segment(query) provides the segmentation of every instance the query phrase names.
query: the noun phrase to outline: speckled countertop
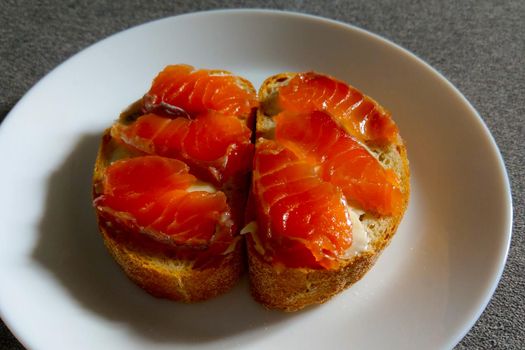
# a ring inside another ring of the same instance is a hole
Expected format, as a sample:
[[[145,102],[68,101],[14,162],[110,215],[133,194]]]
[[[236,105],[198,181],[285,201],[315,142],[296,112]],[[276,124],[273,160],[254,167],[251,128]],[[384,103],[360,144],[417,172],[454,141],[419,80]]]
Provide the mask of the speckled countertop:
[[[282,9],[318,15],[346,22],[371,31],[387,38],[413,52],[438,70],[460,90],[479,112],[496,140],[506,164],[511,183],[514,211],[513,237],[507,264],[499,285],[490,303],[476,324],[458,345],[456,349],[525,349],[525,241],[524,237],[525,175],[525,2],[519,0],[507,1],[370,1],[364,0],[323,2],[319,1],[266,1],[262,0],[242,1],[106,1],[21,1],[5,0],[0,3],[0,122],[30,87],[57,65],[82,49],[114,33],[153,19],[207,9],[251,7]],[[4,325],[0,320],[0,349],[24,349]]]

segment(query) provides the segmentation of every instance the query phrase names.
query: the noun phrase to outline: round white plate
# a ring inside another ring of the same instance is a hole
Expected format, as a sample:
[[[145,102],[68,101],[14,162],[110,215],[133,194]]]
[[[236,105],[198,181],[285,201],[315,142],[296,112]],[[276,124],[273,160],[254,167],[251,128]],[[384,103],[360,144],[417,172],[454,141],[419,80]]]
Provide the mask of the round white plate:
[[[316,17],[282,12],[249,10],[205,12],[159,20],[119,33],[75,55],[45,77],[18,103],[0,127],[0,282],[0,315],[21,342],[31,349],[159,349],[196,348],[223,349],[304,348],[432,349],[453,347],[468,331],[488,303],[501,274],[509,247],[512,217],[508,179],[498,149],[481,118],[461,94],[437,72],[409,52],[373,34],[348,25]],[[154,75],[167,64],[184,62],[198,67],[227,69],[244,76],[258,86],[265,77],[284,71],[318,70],[345,80],[366,92],[391,111],[408,146],[412,177],[412,194],[409,208],[395,238],[374,267],[359,283],[324,305],[293,314],[267,311],[251,300],[245,280],[225,296],[193,306],[154,299],[129,282],[108,255],[99,236],[90,200],[91,172],[101,132],[112,123],[121,110],[147,90]]]

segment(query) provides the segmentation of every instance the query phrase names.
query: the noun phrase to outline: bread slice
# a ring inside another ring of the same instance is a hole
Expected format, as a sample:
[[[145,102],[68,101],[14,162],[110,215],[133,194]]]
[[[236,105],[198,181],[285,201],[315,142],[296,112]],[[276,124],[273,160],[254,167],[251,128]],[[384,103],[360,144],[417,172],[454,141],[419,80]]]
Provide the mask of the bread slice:
[[[148,242],[144,245],[125,238],[133,234],[124,227],[117,227],[112,223],[107,221],[97,212],[98,226],[106,247],[111,255],[123,270],[130,280],[154,296],[188,303],[206,300],[223,293],[232,288],[239,279],[243,270],[243,246],[240,236],[236,239],[228,251],[212,265],[204,268],[194,268],[194,261],[178,258],[168,249],[156,246],[154,242]],[[93,183],[93,197],[96,198],[100,193],[104,170],[114,161],[138,155],[123,147],[113,140],[108,129],[104,134],[102,140],[96,160]]]
[[[111,255],[120,266],[130,280],[154,296],[188,303],[206,300],[221,294],[232,288],[240,278],[244,269],[245,258],[243,238],[238,234],[228,249],[218,256],[214,256],[210,262],[205,264],[201,262],[197,265],[195,260],[180,257],[177,251],[143,238],[139,240],[129,238],[134,236],[126,227],[118,227],[113,223],[107,221],[97,212],[98,224],[104,243]],[[113,161],[141,155],[113,139],[109,128],[103,135],[96,160],[93,181],[93,198],[97,197],[102,191],[102,182],[105,170]],[[245,199],[244,195],[248,190],[249,178],[242,179],[236,178],[225,184],[221,190],[227,195],[229,204],[232,208],[232,214],[242,218],[235,211],[240,212],[244,211]],[[141,115],[142,100],[138,100],[127,108],[120,116],[117,123],[131,123]],[[250,82],[242,78],[237,77],[238,84],[248,91],[255,93],[255,90]],[[254,114],[245,118],[249,127],[253,130]],[[229,74],[229,72],[216,70],[210,74]]]
[[[257,232],[250,232],[247,241],[247,250],[249,266],[250,287],[253,297],[267,308],[288,311],[296,311],[309,305],[323,303],[361,279],[368,270],[373,266],[382,250],[388,245],[394,235],[408,204],[409,190],[409,169],[406,148],[403,141],[399,136],[395,143],[380,147],[372,145],[366,145],[369,150],[381,163],[384,167],[393,169],[401,181],[401,185],[404,196],[404,205],[401,214],[394,216],[379,216],[366,212],[359,212],[357,217],[368,236],[368,244],[365,249],[357,252],[342,262],[341,268],[333,270],[321,269],[278,267],[274,266],[264,258],[264,248],[258,243]],[[280,111],[277,101],[279,87],[285,85],[294,77],[295,73],[283,73],[268,78],[262,85],[259,91],[259,98],[261,105],[257,113],[256,126],[257,144],[265,139],[274,139],[275,124],[272,117]]]

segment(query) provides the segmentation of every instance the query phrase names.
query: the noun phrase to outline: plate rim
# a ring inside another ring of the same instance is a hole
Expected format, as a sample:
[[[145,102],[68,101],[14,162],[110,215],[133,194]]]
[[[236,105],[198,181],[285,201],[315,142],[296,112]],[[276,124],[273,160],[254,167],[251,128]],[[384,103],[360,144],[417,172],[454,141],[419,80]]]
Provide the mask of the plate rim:
[[[455,93],[455,94],[468,109],[472,121],[482,127],[483,134],[478,136],[489,141],[490,149],[496,156],[498,164],[498,171],[504,191],[505,203],[505,227],[502,227],[501,239],[506,239],[500,252],[496,268],[492,274],[490,288],[486,288],[483,292],[482,301],[466,323],[464,323],[462,329],[457,331],[455,336],[448,341],[448,347],[452,348],[460,342],[473,327],[487,307],[493,296],[501,280],[509,254],[513,231],[514,211],[510,181],[505,161],[495,140],[487,125],[479,113],[458,88],[454,85],[439,71],[414,53],[385,37],[352,24],[314,14],[275,9],[253,8],[240,8],[238,9],[214,9],[183,13],[151,20],[120,30],[92,43],[66,58],[44,75],[32,86],[27,90],[6,115],[0,124],[0,139],[6,131],[7,127],[17,113],[18,109],[30,99],[34,92],[58,71],[66,68],[70,64],[81,58],[88,51],[94,49],[102,43],[133,31],[139,31],[144,27],[159,23],[180,20],[180,18],[225,15],[236,13],[242,14],[291,17],[301,20],[307,20],[336,26],[345,30],[356,31],[370,38],[395,49],[416,62],[431,73]],[[7,328],[24,347],[29,348],[25,340],[11,324],[10,320],[11,316],[7,316],[6,309],[0,302],[0,317]]]

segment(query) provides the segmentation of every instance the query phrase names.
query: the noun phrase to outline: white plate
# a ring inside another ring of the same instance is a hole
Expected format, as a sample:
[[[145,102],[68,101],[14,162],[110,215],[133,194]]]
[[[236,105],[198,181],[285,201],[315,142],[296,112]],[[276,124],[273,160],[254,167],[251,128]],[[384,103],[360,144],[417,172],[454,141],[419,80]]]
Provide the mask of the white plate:
[[[403,49],[371,33],[341,23],[310,16],[280,12],[251,10],[206,12],[163,19],[119,33],[87,49],[60,65],[26,94],[0,127],[0,239],[0,309],[5,322],[26,347],[37,349],[108,349],[241,348],[245,349],[280,348],[391,348],[410,349],[451,348],[465,335],[485,307],[499,280],[509,247],[511,227],[511,203],[508,180],[497,148],[483,121],[462,95],[434,69]],[[130,102],[144,94],[152,79],[166,64],[184,62],[200,67],[227,69],[245,76],[258,86],[264,77],[283,71],[318,70],[344,79],[368,93],[392,111],[408,146],[412,175],[412,194],[409,209],[391,245],[361,282],[326,304],[293,315],[267,311],[251,300],[245,281],[228,294],[211,301],[195,305],[185,305],[154,299],[131,284],[108,256],[99,237],[90,201],[91,172],[100,134]]]

